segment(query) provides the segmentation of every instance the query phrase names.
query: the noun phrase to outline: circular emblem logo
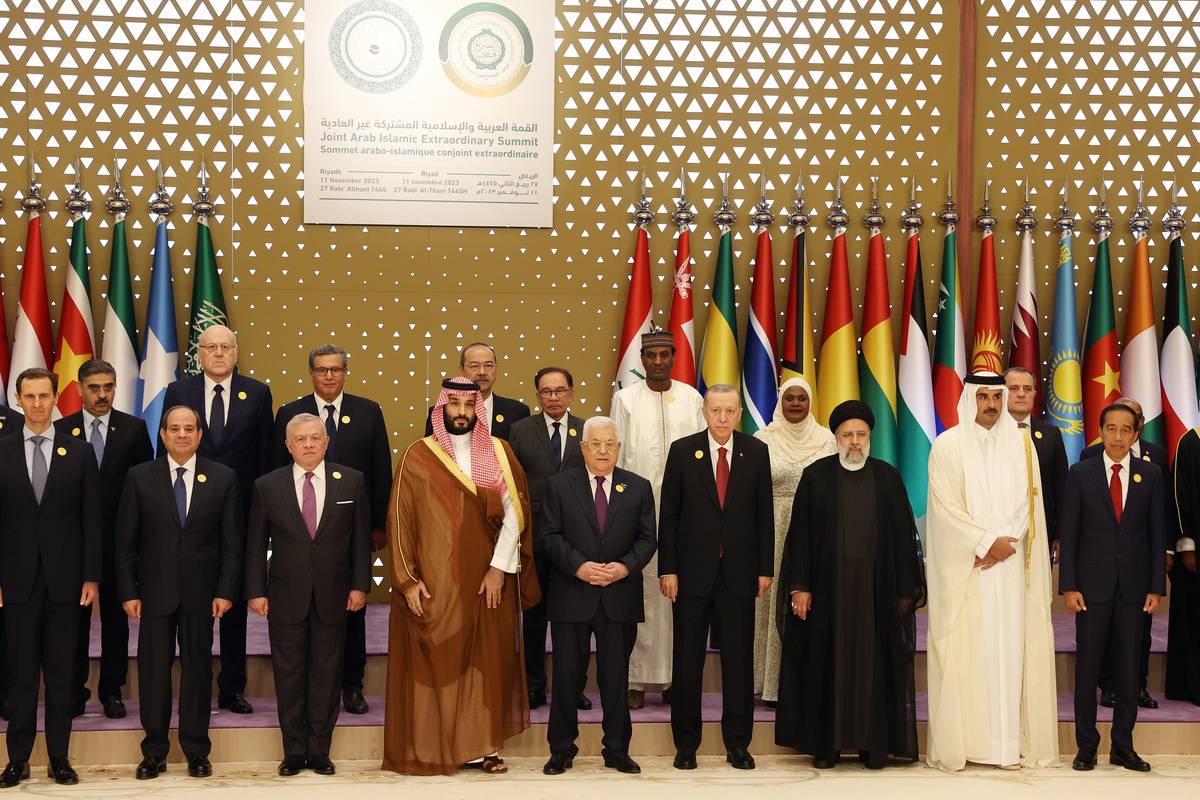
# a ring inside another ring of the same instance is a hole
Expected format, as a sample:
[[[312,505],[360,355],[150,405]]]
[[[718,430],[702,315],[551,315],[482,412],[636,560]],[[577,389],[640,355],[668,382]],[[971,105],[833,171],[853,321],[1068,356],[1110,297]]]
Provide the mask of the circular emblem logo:
[[[506,94],[518,86],[529,72],[533,58],[532,38],[526,23],[514,12],[500,3],[478,2],[466,6],[452,16],[443,29],[439,43],[439,58],[449,79],[464,92],[479,97],[496,97]]]
[[[345,9],[335,20],[329,35],[330,61],[340,77],[351,86],[362,91],[378,94],[392,92],[406,84],[419,68],[422,52],[422,41],[417,24],[409,13],[389,0],[362,0]]]

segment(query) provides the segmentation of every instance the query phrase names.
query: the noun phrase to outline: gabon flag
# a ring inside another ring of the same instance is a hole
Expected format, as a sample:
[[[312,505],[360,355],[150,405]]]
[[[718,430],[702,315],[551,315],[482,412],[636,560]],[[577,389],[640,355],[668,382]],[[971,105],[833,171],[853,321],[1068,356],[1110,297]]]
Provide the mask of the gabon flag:
[[[1102,200],[1092,225],[1099,236],[1094,264],[1092,288],[1085,330],[1082,379],[1085,441],[1088,446],[1100,440],[1099,413],[1120,397],[1120,376],[1109,248],[1109,235],[1113,222]]]
[[[822,343],[819,357],[818,420],[822,426],[828,426],[830,413],[842,401],[860,399],[857,363],[857,345],[855,333],[849,271],[845,238],[848,219],[841,201],[841,182],[839,178],[833,212],[826,219],[834,229],[830,260],[830,271],[824,318]]]

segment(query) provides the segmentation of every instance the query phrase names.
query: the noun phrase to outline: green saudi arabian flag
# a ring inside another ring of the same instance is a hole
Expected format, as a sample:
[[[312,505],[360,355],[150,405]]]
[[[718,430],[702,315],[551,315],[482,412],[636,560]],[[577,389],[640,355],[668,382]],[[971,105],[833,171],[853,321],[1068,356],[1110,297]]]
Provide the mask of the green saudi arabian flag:
[[[211,232],[207,216],[199,216],[198,220],[193,289],[187,351],[185,357],[185,374],[197,374],[201,372],[198,350],[199,337],[204,330],[215,325],[230,325],[217,266]]]

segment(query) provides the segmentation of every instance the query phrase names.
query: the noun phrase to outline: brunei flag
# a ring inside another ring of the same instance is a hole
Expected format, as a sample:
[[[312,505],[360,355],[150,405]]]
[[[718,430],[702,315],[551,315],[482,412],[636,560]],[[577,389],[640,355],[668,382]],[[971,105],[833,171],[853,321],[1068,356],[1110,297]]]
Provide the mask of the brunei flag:
[[[1049,371],[1047,378],[1046,409],[1048,422],[1061,430],[1069,465],[1077,463],[1084,444],[1084,435],[1080,360],[1075,291],[1075,270],[1072,252],[1072,229],[1067,227],[1061,234],[1052,326]]]
[[[1169,244],[1168,277],[1165,301],[1164,337],[1161,355],[1162,406],[1165,432],[1165,445],[1168,451],[1170,463],[1173,467],[1179,439],[1190,429],[1197,426],[1197,399],[1196,378],[1191,341],[1186,278],[1181,230],[1172,230]]]
[[[963,389],[963,382],[966,372],[966,355],[961,293],[957,263],[955,214],[952,221],[946,225],[938,300],[937,324],[935,336],[933,388],[936,428],[938,434],[958,424],[957,405]]]
[[[1099,232],[1091,295],[1085,331],[1082,381],[1085,443],[1090,444],[1100,441],[1099,413],[1120,397],[1120,378],[1109,250],[1109,230]]]
[[[891,311],[883,237],[878,227],[871,227],[870,232],[862,328],[862,348],[859,364],[859,382],[863,401],[871,408],[875,418],[875,425],[871,434],[871,455],[895,466],[899,465],[898,459],[895,355],[890,317]]]
[[[769,229],[762,227],[758,233],[750,312],[747,317],[746,340],[742,374],[743,406],[741,430],[751,435],[771,422],[777,399],[778,379],[776,356],[776,341],[777,337],[772,249]]]
[[[817,386],[811,310],[805,241],[805,226],[797,226],[793,239],[791,269],[787,293],[783,342],[780,355],[781,381],[800,376],[812,387]],[[810,413],[819,416],[815,389],[810,400]]]
[[[709,386],[724,384],[739,387],[738,346],[736,332],[735,288],[733,274],[732,231],[723,225],[718,247],[718,254],[701,355],[697,389],[703,395]]]
[[[1153,297],[1153,286],[1149,264],[1147,235],[1143,229],[1135,232],[1134,254],[1131,274],[1124,343],[1120,364],[1120,379],[1122,392],[1142,405],[1145,421],[1140,438],[1160,445],[1164,443],[1164,426],[1162,408],[1162,390],[1159,372],[1157,328]]]
[[[827,291],[822,342],[819,359],[820,368],[818,390],[818,422],[828,427],[829,415],[835,407],[843,401],[860,399],[856,361],[857,351],[844,227],[836,227],[834,233],[830,262],[829,286]]]

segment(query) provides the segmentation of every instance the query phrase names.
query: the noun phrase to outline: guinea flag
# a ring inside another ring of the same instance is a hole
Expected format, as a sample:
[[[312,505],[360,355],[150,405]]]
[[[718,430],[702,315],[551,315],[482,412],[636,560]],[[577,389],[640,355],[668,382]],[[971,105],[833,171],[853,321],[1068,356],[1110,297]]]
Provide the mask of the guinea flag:
[[[1112,281],[1109,251],[1109,230],[1102,230],[1097,247],[1093,282],[1085,332],[1083,371],[1083,393],[1085,442],[1090,445],[1100,440],[1099,416],[1101,411],[1120,397],[1118,348],[1112,292]]]
[[[818,419],[821,425],[827,426],[831,411],[843,401],[859,399],[859,385],[856,361],[857,349],[845,237],[846,229],[838,226],[834,232],[830,262],[829,286],[827,291],[822,343],[819,356]]]

